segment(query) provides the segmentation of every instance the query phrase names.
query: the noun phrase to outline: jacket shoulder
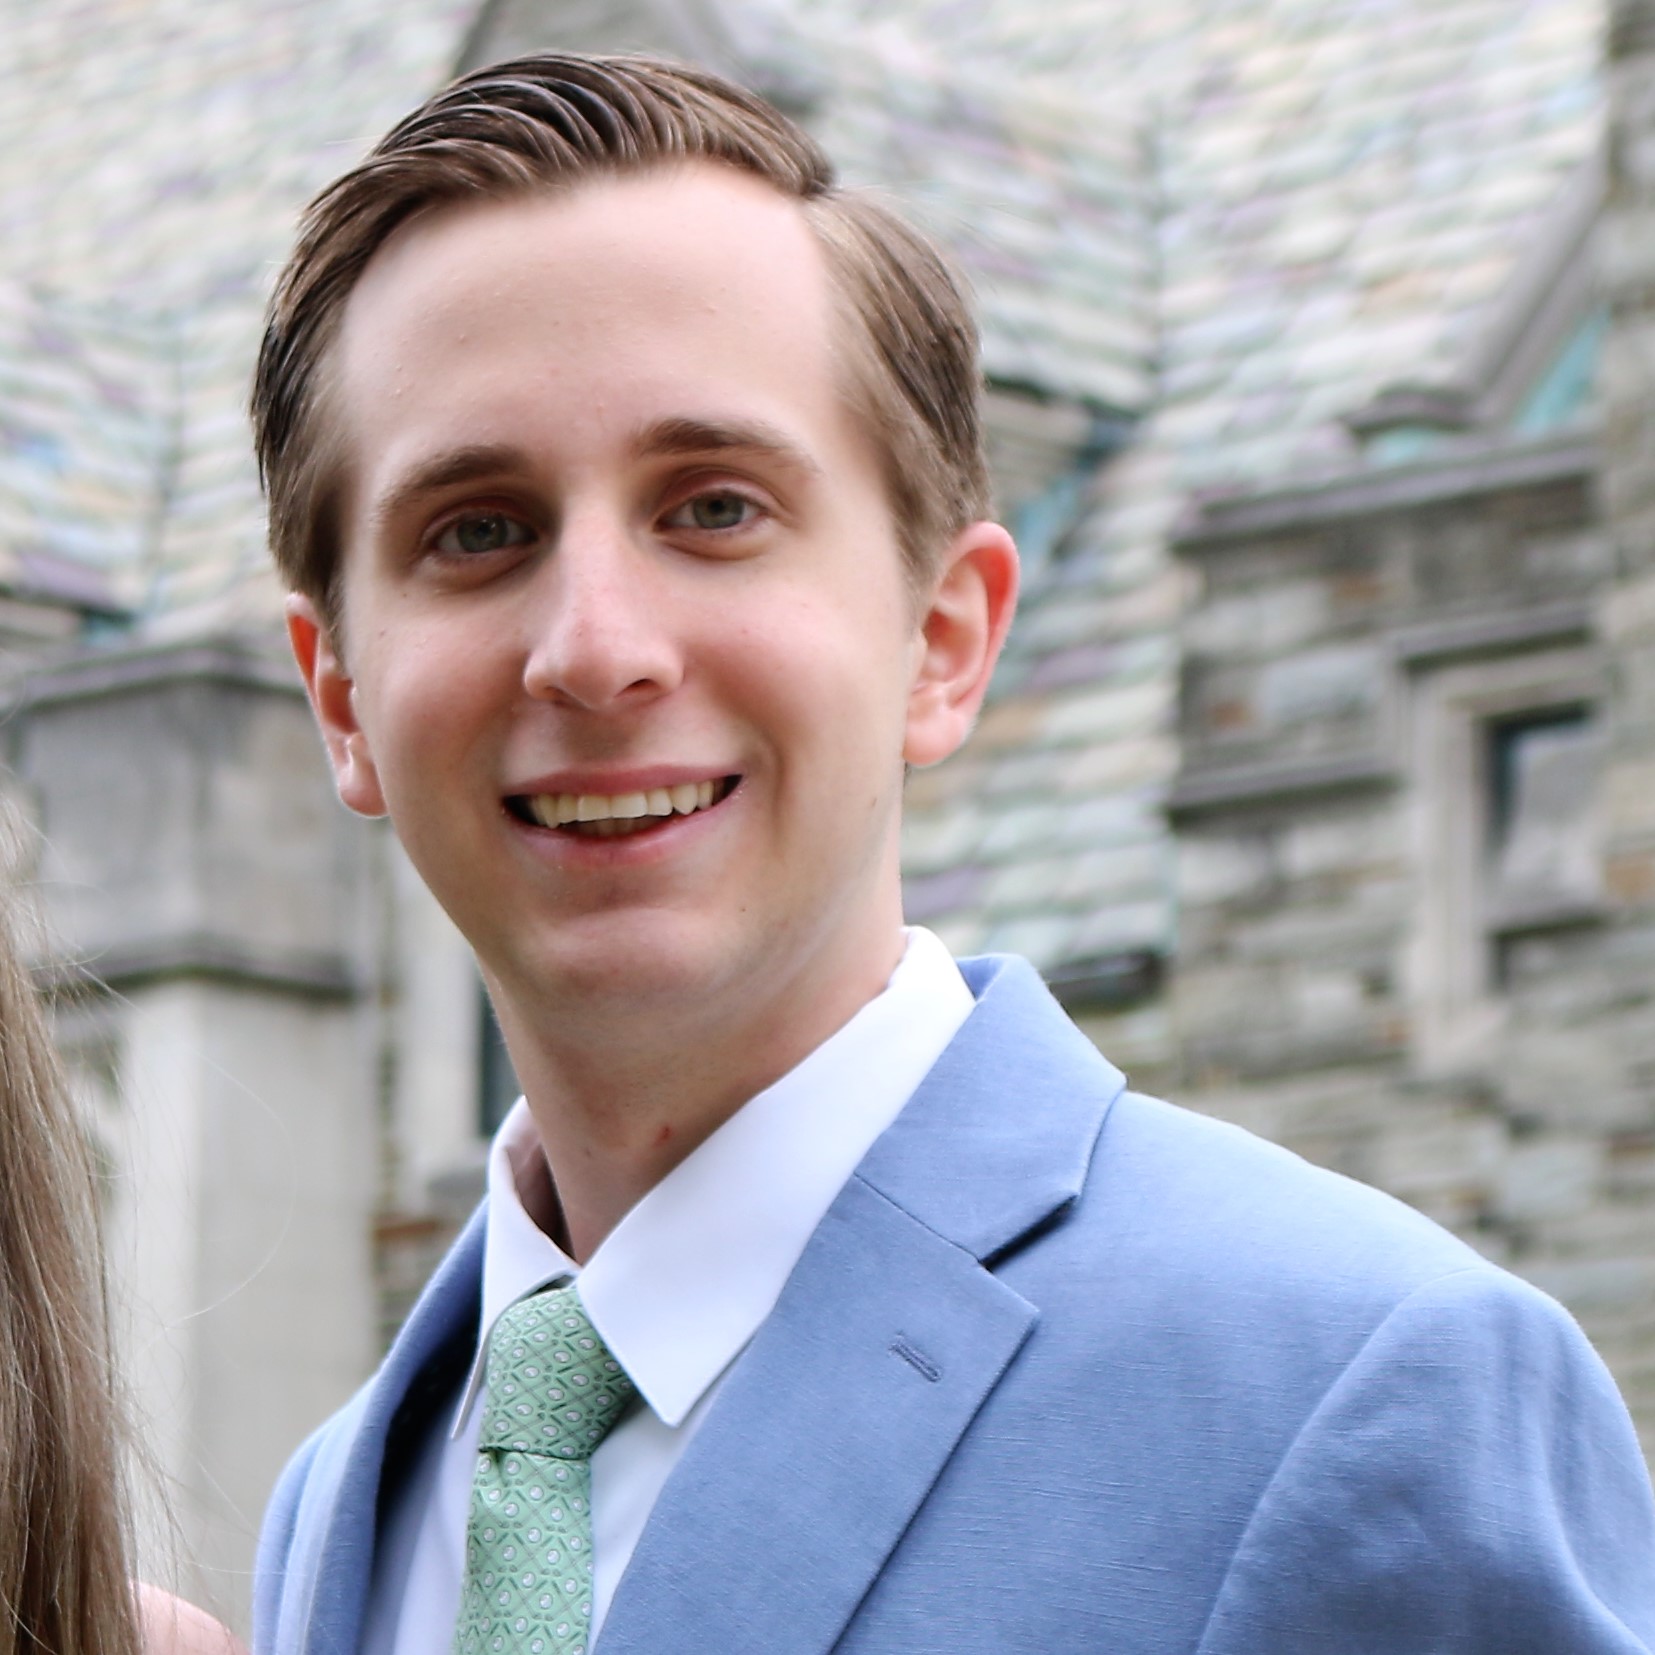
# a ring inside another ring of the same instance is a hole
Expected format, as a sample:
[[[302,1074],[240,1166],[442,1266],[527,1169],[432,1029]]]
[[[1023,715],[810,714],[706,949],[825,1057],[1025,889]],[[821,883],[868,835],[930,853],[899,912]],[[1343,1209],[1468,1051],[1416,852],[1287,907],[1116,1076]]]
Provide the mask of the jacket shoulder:
[[[1275,1282],[1291,1292],[1341,1296],[1372,1293],[1394,1301],[1438,1276],[1471,1268],[1506,1275],[1437,1223],[1384,1192],[1322,1167],[1235,1125],[1136,1092],[1118,1098],[1099,1138],[1082,1203],[1082,1220],[1108,1222],[1153,1210],[1154,1247],[1169,1266],[1213,1279],[1235,1289]]]

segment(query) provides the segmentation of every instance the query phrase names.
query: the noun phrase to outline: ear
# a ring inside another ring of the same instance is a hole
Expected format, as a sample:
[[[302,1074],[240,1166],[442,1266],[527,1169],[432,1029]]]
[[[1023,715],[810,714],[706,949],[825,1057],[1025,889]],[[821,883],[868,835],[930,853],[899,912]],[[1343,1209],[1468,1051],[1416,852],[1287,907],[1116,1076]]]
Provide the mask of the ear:
[[[978,521],[959,533],[945,552],[918,632],[919,657],[909,699],[904,759],[915,766],[933,765],[954,752],[971,731],[1014,614],[1018,585],[1018,555],[1010,534],[999,524]]]
[[[350,810],[364,816],[382,816],[388,813],[366,736],[358,720],[354,684],[313,601],[298,593],[288,595],[285,604],[288,637],[333,769],[339,797]]]

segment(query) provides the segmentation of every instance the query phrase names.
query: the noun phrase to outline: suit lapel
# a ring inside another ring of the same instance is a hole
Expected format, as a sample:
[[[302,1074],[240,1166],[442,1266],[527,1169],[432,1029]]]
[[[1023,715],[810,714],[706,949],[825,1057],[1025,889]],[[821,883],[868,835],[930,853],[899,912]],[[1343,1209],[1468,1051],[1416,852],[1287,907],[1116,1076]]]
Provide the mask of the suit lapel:
[[[599,1655],[659,1655],[686,1649],[718,1649],[722,1655],[816,1655],[835,1644],[973,1418],[1025,1341],[1039,1311],[984,1268],[1058,1215],[1078,1194],[1103,1118],[1123,1082],[1057,1009],[1031,970],[1017,962],[977,962],[968,972],[979,1006],[893,1127],[874,1146],[809,1243],[774,1310],[730,1373],[703,1425],[661,1494],[620,1585],[599,1639]]]
[[[960,967],[978,1000],[974,1011],[890,1129],[871,1148],[858,1173],[900,1207],[983,1262],[992,1262],[1060,1213],[1080,1195],[1103,1121],[1126,1080],[1070,1021],[1030,965],[1012,956],[964,960]]]
[[[736,1368],[650,1517],[599,1638],[601,1655],[716,1649],[722,1655],[773,1655],[830,1648],[948,1457],[964,1428],[1023,1340],[1034,1317],[1030,1306],[981,1270],[970,1256],[924,1228],[862,1182],[853,1180],[819,1229],[776,1310]]]

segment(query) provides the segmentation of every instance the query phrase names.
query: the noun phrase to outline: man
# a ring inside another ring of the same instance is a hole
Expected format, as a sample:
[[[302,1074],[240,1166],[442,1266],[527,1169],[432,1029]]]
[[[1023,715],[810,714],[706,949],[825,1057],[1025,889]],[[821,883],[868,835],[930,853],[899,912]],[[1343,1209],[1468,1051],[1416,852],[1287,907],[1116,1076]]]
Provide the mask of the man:
[[[481,72],[436,97],[315,203],[273,303],[254,404],[293,643],[346,805],[390,816],[413,861],[475,948],[525,1093],[492,1151],[488,1196],[371,1384],[300,1452],[274,1498],[261,1553],[257,1642],[263,1653],[500,1651],[793,1651],[1626,1652],[1655,1646],[1655,1518],[1637,1444],[1608,1376],[1561,1310],[1397,1204],[1226,1127],[1130,1094],[1019,961],[952,962],[933,937],[901,928],[897,843],[904,766],[943,759],[967,736],[1015,603],[1015,549],[987,516],[971,321],[943,262],[880,206],[839,190],[811,142],[765,105],[705,75],[639,61],[537,58]]]

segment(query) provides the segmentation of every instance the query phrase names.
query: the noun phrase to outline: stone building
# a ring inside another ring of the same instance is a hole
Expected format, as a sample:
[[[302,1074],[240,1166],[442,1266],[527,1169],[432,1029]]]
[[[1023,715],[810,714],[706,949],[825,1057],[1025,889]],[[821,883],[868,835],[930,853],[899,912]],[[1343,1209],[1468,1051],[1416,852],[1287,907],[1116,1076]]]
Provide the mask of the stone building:
[[[238,1615],[257,1510],[283,1455],[366,1371],[426,1265],[479,1188],[483,1135],[512,1086],[470,958],[383,831],[339,810],[282,646],[241,410],[261,302],[300,203],[401,111],[456,70],[541,46],[656,49],[723,67],[798,113],[856,180],[883,187],[953,246],[982,300],[995,482],[1028,564],[1028,596],[992,703],[966,752],[911,784],[910,910],[959,948],[1026,952],[1089,1031],[1138,1080],[1397,1192],[1560,1296],[1583,1319],[1655,1440],[1655,216],[1655,14],[1647,0],[1051,0],[267,0],[264,5],[0,0],[0,628],[8,791],[41,831],[35,881],[58,944],[40,966],[108,1168],[108,1221],[130,1311],[125,1344],[189,1565],[183,1586]]]

